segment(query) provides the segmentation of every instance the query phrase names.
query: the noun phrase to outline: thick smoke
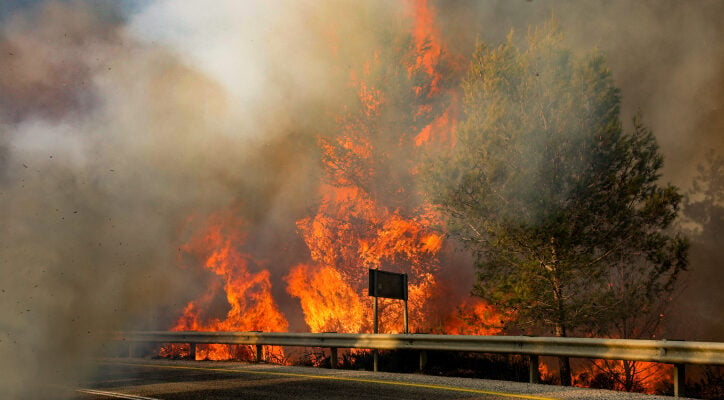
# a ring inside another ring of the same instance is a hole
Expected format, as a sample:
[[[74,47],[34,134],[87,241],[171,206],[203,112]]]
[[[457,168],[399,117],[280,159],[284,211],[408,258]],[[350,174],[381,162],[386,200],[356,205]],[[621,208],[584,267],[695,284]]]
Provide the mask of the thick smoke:
[[[76,387],[83,359],[100,354],[108,332],[124,329],[160,329],[171,325],[181,308],[200,291],[194,271],[179,271],[178,249],[197,221],[217,210],[240,205],[252,228],[252,244],[274,269],[289,268],[289,253],[303,254],[294,223],[313,204],[317,154],[315,140],[344,91],[347,68],[338,66],[355,60],[336,60],[329,47],[338,46],[359,58],[373,46],[374,35],[361,35],[363,21],[383,20],[390,10],[385,6],[369,7],[344,29],[355,41],[332,36],[324,21],[339,19],[342,8],[324,8],[316,2],[310,10],[292,2],[250,4],[234,1],[207,3],[158,1],[125,10],[115,3],[53,2],[15,8],[3,17],[0,34],[0,197],[2,203],[0,241],[0,371],[4,398],[46,398],[63,386]]]
[[[0,7],[0,82],[0,330],[0,389],[6,398],[43,398],[58,390],[53,384],[77,386],[83,359],[98,354],[107,331],[168,327],[188,300],[200,292],[194,271],[179,271],[178,248],[204,215],[234,205],[243,209],[250,226],[250,246],[276,272],[275,297],[283,310],[299,306],[286,294],[281,278],[307,251],[293,223],[315,211],[319,176],[317,136],[333,132],[334,116],[340,104],[352,104],[349,77],[397,34],[409,31],[404,2],[240,2],[232,0],[214,2],[162,0],[124,3],[133,9],[121,9],[117,2],[38,2],[34,6]],[[673,1],[632,2],[476,1],[434,2],[448,51],[467,58],[478,38],[495,44],[513,28],[520,32],[555,17],[573,45],[586,51],[597,46],[606,53],[617,83],[622,89],[626,119],[639,109],[659,139],[666,159],[665,179],[687,189],[697,160],[710,147],[724,153],[724,118],[719,110],[724,100],[724,45],[721,41],[724,4],[718,1],[683,2]],[[721,273],[712,276],[713,265],[693,266],[692,278],[702,270],[713,286],[722,281]],[[722,304],[706,303],[702,313],[721,309]],[[702,329],[702,337],[724,340],[721,336]],[[287,314],[293,327],[303,324],[293,315]],[[707,302],[704,292],[694,298]]]
[[[635,113],[640,112],[657,137],[665,157],[664,178],[681,187],[689,186],[696,164],[711,147],[724,153],[724,118],[720,111],[724,98],[723,74],[724,66],[724,45],[720,39],[724,29],[719,22],[724,14],[724,4],[719,1],[684,2],[672,0],[631,2],[626,0],[569,2],[561,1],[471,1],[439,1],[438,6],[443,31],[447,36],[445,42],[467,57],[477,39],[493,44],[501,41],[512,29],[524,35],[530,25],[539,25],[553,18],[557,19],[571,46],[582,51],[601,50],[606,56],[617,85],[622,91],[624,123],[628,124]]]
[[[637,112],[642,114],[644,123],[653,130],[664,156],[663,181],[672,183],[688,194],[698,164],[705,162],[705,154],[711,150],[724,154],[724,62],[724,27],[720,22],[724,14],[724,3],[715,0],[690,2],[672,0],[638,1],[617,0],[613,1],[470,1],[439,1],[441,29],[446,36],[445,42],[464,55],[468,55],[477,39],[491,44],[498,43],[513,29],[519,34],[525,34],[529,26],[541,24],[553,18],[558,21],[572,47],[581,51],[600,50],[605,54],[616,84],[622,92],[622,119],[625,127],[631,128],[631,119]],[[724,254],[716,244],[722,238],[705,231],[703,235],[692,235],[691,272],[682,278],[683,288],[672,308],[672,315],[667,321],[667,336],[679,339],[724,341],[724,319],[721,313],[724,302],[719,286],[724,279],[724,271],[718,262]]]

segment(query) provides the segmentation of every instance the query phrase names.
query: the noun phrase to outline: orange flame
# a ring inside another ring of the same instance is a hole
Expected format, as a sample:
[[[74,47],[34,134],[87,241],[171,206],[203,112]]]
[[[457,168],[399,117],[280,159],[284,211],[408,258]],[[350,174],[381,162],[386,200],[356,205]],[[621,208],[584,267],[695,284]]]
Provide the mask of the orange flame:
[[[458,307],[458,312],[449,316],[444,324],[443,333],[449,334],[470,335],[494,335],[500,333],[504,328],[506,321],[510,320],[510,317],[505,317],[492,306],[477,298],[470,298]]]
[[[417,0],[411,4],[413,23],[411,52],[406,70],[391,78],[408,85],[408,93],[388,92],[385,80],[375,80],[375,74],[389,70],[380,67],[383,56],[376,54],[358,71],[350,72],[350,84],[356,95],[356,102],[337,117],[339,136],[319,139],[326,182],[319,185],[320,201],[316,214],[296,221],[297,228],[309,250],[309,261],[295,265],[285,277],[287,293],[298,299],[306,323],[310,331],[365,332],[372,331],[371,299],[367,294],[367,268],[377,268],[407,273],[411,332],[442,331],[447,333],[492,334],[500,331],[501,318],[495,310],[480,301],[464,300],[455,315],[454,299],[443,287],[439,255],[445,247],[444,235],[433,227],[442,225],[442,218],[422,197],[413,184],[421,147],[428,149],[454,145],[455,116],[457,112],[457,94],[442,91],[443,76],[438,69],[445,60],[439,33],[434,24],[435,13],[425,0]],[[236,209],[211,215],[203,229],[181,248],[183,255],[195,265],[203,265],[209,276],[206,292],[188,303],[172,330],[231,331],[286,331],[289,325],[272,296],[271,273],[244,251],[246,226]],[[401,332],[403,307],[399,300],[379,299],[380,332]],[[228,359],[252,355],[250,349],[242,346],[199,345],[196,351],[196,359]],[[180,356],[189,351],[175,344],[161,349],[161,355]],[[225,301],[225,314],[218,315],[220,299]],[[281,349],[271,349],[280,358],[285,357]],[[451,309],[443,310],[441,303],[452,303]],[[446,301],[432,297],[442,293]]]
[[[178,331],[287,331],[288,323],[277,307],[271,293],[270,274],[268,270],[261,269],[251,257],[240,250],[243,246],[246,238],[241,220],[233,211],[212,215],[207,222],[206,227],[180,249],[186,255],[193,259],[202,261],[205,268],[214,274],[206,291],[199,298],[188,303],[183,313],[172,330]],[[216,360],[236,358],[245,353],[236,346],[218,345],[198,345],[196,358]],[[223,318],[213,314],[222,291],[229,309]],[[160,353],[170,355],[175,353],[167,348]],[[256,269],[257,273],[250,270]]]
[[[430,83],[431,89],[430,94],[434,95],[438,93],[441,76],[436,69],[442,55],[442,46],[440,43],[440,35],[434,23],[435,17],[433,9],[428,6],[427,0],[417,0],[412,3],[414,24],[412,34],[416,51],[415,64],[408,67],[408,71],[412,73],[415,70],[421,70],[425,72],[432,78]],[[416,88],[417,95],[420,93],[421,88]]]
[[[601,387],[615,390],[641,392],[651,394],[655,394],[658,388],[662,387],[665,383],[670,382],[673,371],[673,365],[648,362],[626,362],[618,360],[595,360],[586,367],[582,368],[574,374],[574,385],[582,387]]]
[[[297,265],[287,277],[289,293],[293,296],[300,298],[305,319],[312,332],[360,332],[363,321],[358,317],[364,313],[363,305],[355,291],[343,280],[341,275],[336,269],[326,266],[319,267],[304,265]]]
[[[409,88],[409,111],[391,125],[385,111],[394,97],[387,94],[382,83],[378,85],[375,80],[381,56],[377,54],[357,72],[351,72],[351,84],[357,95],[357,112],[348,110],[337,118],[340,135],[332,139],[320,139],[327,183],[320,185],[321,200],[316,215],[299,220],[296,225],[309,249],[312,263],[296,266],[287,277],[288,293],[299,299],[309,329],[315,332],[324,331],[355,332],[371,330],[371,301],[366,292],[367,268],[384,269],[408,274],[409,313],[411,331],[431,331],[435,321],[446,320],[443,329],[480,334],[499,333],[500,317],[482,302],[466,304],[460,309],[474,316],[465,320],[432,316],[431,297],[442,291],[439,285],[440,265],[438,255],[444,246],[444,236],[432,227],[442,225],[442,218],[407,184],[416,173],[416,147],[453,143],[455,100],[442,110],[437,106],[442,76],[438,70],[443,54],[439,33],[434,25],[434,12],[424,0],[412,3],[413,31],[412,63],[407,66],[407,75],[425,78],[412,80],[417,85]],[[380,332],[401,332],[403,307],[400,301],[379,299]],[[397,134],[400,138],[388,138],[387,129]],[[399,165],[407,165],[408,169],[400,172]],[[478,324],[489,319],[497,323]],[[429,121],[425,126],[418,121]],[[406,120],[409,126],[401,125]]]
[[[415,87],[416,94],[432,99],[440,95],[443,76],[438,70],[438,66],[444,61],[453,72],[459,72],[462,66],[459,60],[444,53],[440,32],[435,25],[435,12],[429,5],[427,0],[414,0],[412,4],[412,16],[414,21],[413,32],[413,38],[416,51],[415,64],[408,66],[408,72],[412,74],[420,70],[429,76],[428,90],[426,94],[423,86]],[[455,138],[453,134],[456,127],[456,121],[454,117],[457,113],[459,94],[448,91],[447,96],[450,104],[416,135],[414,142],[418,146],[433,144],[444,145],[451,147],[455,145]],[[418,110],[417,116],[422,117],[432,112],[432,106],[428,104]]]
[[[597,360],[577,360],[572,363],[573,374],[572,381],[574,386],[606,389],[654,394],[668,383],[670,383],[674,365],[639,361],[630,361],[595,359]],[[550,358],[540,363],[539,370],[542,381],[557,381],[558,375],[555,358]]]

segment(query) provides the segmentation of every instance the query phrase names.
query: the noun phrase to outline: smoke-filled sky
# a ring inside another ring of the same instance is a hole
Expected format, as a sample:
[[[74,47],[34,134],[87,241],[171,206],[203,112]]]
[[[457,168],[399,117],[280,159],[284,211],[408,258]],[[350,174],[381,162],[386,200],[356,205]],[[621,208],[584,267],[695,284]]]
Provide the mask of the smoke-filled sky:
[[[409,2],[267,1],[152,1],[10,1],[0,3],[0,356],[1,391],[11,398],[33,398],[24,388],[39,376],[48,376],[47,382],[61,382],[83,357],[94,355],[103,332],[168,324],[174,319],[163,312],[180,308],[199,291],[194,273],[178,271],[178,249],[195,220],[232,204],[242,204],[252,230],[250,236],[255,248],[275,268],[285,270],[304,247],[293,222],[313,211],[319,174],[317,138],[333,129],[334,113],[350,98],[349,76],[395,35],[409,31]],[[724,154],[724,24],[724,1],[487,1],[434,1],[440,35],[449,52],[467,58],[478,40],[496,44],[512,29],[523,35],[529,26],[557,18],[572,47],[586,52],[597,47],[606,54],[617,85],[622,89],[624,122],[639,110],[659,141],[665,158],[663,179],[688,190],[697,163],[710,147]],[[709,306],[697,311],[717,329],[723,325]],[[701,338],[724,340],[723,332],[701,329]],[[706,279],[721,284],[720,272]],[[284,288],[275,288],[284,303]]]

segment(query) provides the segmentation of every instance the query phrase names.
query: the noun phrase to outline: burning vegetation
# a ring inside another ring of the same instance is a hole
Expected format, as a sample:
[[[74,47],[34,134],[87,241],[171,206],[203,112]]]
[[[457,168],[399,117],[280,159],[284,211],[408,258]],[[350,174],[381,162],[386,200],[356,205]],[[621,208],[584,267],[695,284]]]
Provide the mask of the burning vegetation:
[[[446,241],[442,217],[424,197],[416,180],[423,157],[440,148],[454,145],[453,133],[458,94],[449,83],[456,77],[442,76],[443,71],[460,72],[452,56],[446,54],[435,30],[433,11],[425,1],[416,1],[411,9],[412,31],[389,48],[379,49],[357,70],[348,71],[353,103],[344,105],[334,118],[337,131],[317,137],[324,176],[318,187],[318,205],[315,214],[296,221],[297,230],[308,250],[308,261],[291,266],[282,281],[288,294],[298,300],[307,329],[312,332],[372,332],[371,299],[367,293],[367,269],[380,269],[409,274],[410,332],[489,334],[501,332],[505,318],[491,306],[468,296],[453,285],[440,283],[446,278],[440,260],[441,253],[452,251]],[[243,211],[239,208],[212,215],[200,232],[180,248],[186,268],[202,264],[211,274],[207,290],[199,298],[189,301],[173,330],[286,331],[289,325],[271,293],[269,271],[243,251],[248,230],[243,221]],[[397,333],[402,331],[402,303],[381,299],[380,304],[380,326],[382,332]],[[195,354],[198,359],[222,359],[236,356],[231,346],[204,346]],[[160,352],[164,356],[180,356],[189,350],[168,345]],[[226,298],[226,316],[218,318],[219,298]]]
[[[602,57],[594,55],[578,59],[560,45],[562,36],[553,22],[528,34],[526,47],[517,48],[512,36],[494,50],[480,43],[466,72],[459,57],[446,51],[435,25],[434,11],[425,0],[410,3],[408,34],[393,36],[388,45],[374,50],[357,68],[347,68],[349,97],[333,117],[332,131],[317,134],[321,171],[316,204],[295,225],[308,253],[277,281],[298,304],[310,332],[372,332],[371,299],[367,292],[367,269],[381,269],[409,275],[410,331],[455,334],[544,333],[558,336],[603,334],[627,337],[656,337],[658,322],[639,329],[641,309],[656,312],[657,300],[670,293],[678,274],[687,268],[687,240],[663,233],[675,218],[681,196],[675,187],[658,187],[656,174],[662,163],[653,136],[637,119],[632,134],[624,133],[619,122],[619,97]],[[172,329],[222,331],[286,331],[290,326],[272,289],[271,271],[249,251],[242,205],[212,215],[180,250],[185,264],[202,265],[210,272],[206,291],[188,303]],[[560,358],[557,379],[564,384],[604,385],[612,388],[653,391],[662,372],[655,366],[642,363],[591,363],[591,368],[574,373],[568,358]],[[473,297],[460,295],[472,288],[457,282],[446,282],[452,245],[447,235],[455,236],[474,252],[479,273]],[[381,332],[402,333],[402,303],[383,299],[379,303]],[[251,354],[244,346],[199,346],[196,359],[229,359]],[[161,356],[183,356],[188,350],[177,345],[162,348]],[[284,359],[283,349],[273,349],[277,359]],[[464,95],[464,116],[458,104]]]
[[[206,222],[201,232],[194,235],[191,240],[179,249],[191,269],[199,264],[212,273],[205,291],[199,298],[189,302],[172,330],[181,331],[264,331],[268,332],[287,331],[288,324],[271,295],[270,273],[248,255],[241,252],[245,241],[246,231],[244,224],[233,210],[212,215]],[[210,345],[197,345],[196,359],[222,360],[247,358],[251,355],[244,346]],[[160,355],[166,357],[183,357],[189,354],[189,346],[177,345],[170,345],[161,349]],[[226,314],[221,316],[213,314],[228,307]],[[227,302],[222,307],[218,306],[219,296]],[[272,352],[282,351],[277,349]]]
[[[333,132],[317,134],[322,179],[317,188],[318,200],[311,214],[296,221],[297,231],[307,248],[307,260],[291,265],[281,281],[288,295],[297,300],[309,332],[372,332],[371,299],[367,292],[367,269],[381,269],[409,275],[410,331],[455,334],[497,334],[506,332],[553,333],[558,336],[603,334],[637,338],[657,334],[655,325],[639,332],[610,330],[619,325],[604,313],[613,309],[623,323],[635,326],[640,317],[626,314],[616,301],[638,301],[633,309],[656,307],[648,302],[668,291],[678,272],[686,267],[686,241],[657,234],[671,223],[680,197],[674,188],[658,188],[652,176],[661,165],[654,144],[639,153],[632,146],[647,146],[652,137],[639,124],[630,139],[611,122],[618,120],[618,94],[600,57],[593,56],[570,66],[572,56],[559,47],[560,38],[554,26],[528,34],[529,48],[517,50],[510,36],[507,43],[491,51],[481,44],[464,79],[459,57],[446,52],[436,29],[433,9],[423,0],[411,2],[409,33],[392,39],[392,45],[375,50],[359,69],[348,69],[349,102],[342,105],[334,117]],[[269,269],[245,251],[248,232],[241,206],[213,215],[180,250],[187,265],[203,265],[210,273],[206,292],[188,303],[172,330],[285,331],[290,327],[273,293]],[[606,385],[627,390],[654,390],[659,368],[641,363],[596,363],[572,376],[570,360],[560,359],[558,379],[564,384]],[[462,284],[446,282],[444,259],[452,249],[446,228],[475,252],[480,275],[475,290],[479,297],[460,296]],[[381,332],[402,333],[402,303],[384,299],[379,303]],[[195,358],[218,360],[250,355],[244,346],[199,346]],[[181,346],[165,346],[161,356],[183,356],[189,351]],[[456,131],[461,95],[465,94],[465,123]],[[652,279],[646,276],[650,265],[663,265]],[[509,111],[507,101],[524,104],[521,111]],[[605,205],[620,197],[620,204],[614,209]],[[284,359],[283,349],[274,349],[278,359]],[[631,238],[642,237],[640,250]],[[420,183],[433,178],[433,183],[424,188]],[[640,161],[642,168],[625,167]],[[644,256],[628,256],[642,250]]]

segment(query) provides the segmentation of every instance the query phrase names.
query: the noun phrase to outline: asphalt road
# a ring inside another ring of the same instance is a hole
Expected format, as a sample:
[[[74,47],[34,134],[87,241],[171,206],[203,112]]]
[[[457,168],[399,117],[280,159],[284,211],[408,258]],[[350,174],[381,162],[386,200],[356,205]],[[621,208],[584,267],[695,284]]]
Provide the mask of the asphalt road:
[[[431,399],[439,400],[456,399],[642,399],[651,400],[672,398],[597,390],[474,379],[441,377],[413,374],[373,373],[368,371],[331,370],[327,369],[223,362],[201,362],[136,359],[108,359],[97,361],[95,377],[76,388],[69,388],[77,400],[105,400],[117,398],[143,400],[256,399]]]

